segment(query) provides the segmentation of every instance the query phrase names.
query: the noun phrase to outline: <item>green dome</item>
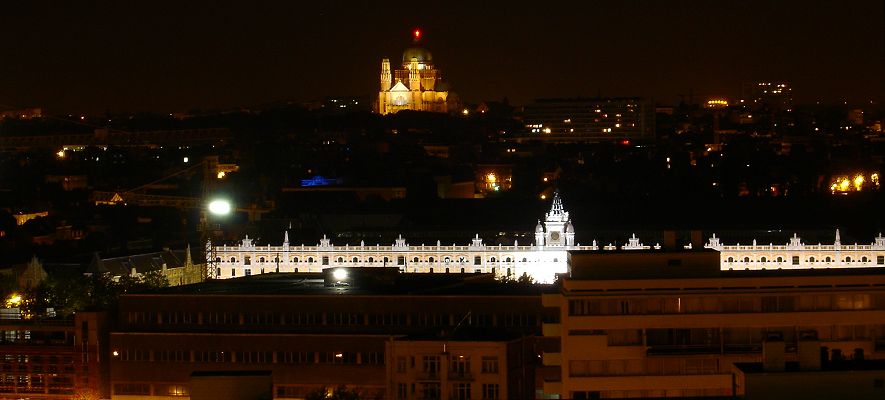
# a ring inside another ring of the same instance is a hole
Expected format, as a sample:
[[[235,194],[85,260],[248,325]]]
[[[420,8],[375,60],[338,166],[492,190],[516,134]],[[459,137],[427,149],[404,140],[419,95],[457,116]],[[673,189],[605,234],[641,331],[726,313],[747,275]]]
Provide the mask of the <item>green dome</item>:
[[[426,49],[422,47],[418,46],[413,46],[406,49],[403,54],[403,63],[411,62],[412,58],[417,58],[419,63],[428,63],[432,62],[432,56],[430,52]]]

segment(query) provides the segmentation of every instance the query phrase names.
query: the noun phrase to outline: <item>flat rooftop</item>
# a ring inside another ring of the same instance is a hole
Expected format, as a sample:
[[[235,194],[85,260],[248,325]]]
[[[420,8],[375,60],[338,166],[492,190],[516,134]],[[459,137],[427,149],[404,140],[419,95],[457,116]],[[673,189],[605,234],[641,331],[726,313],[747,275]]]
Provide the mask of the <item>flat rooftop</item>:
[[[353,268],[348,270],[355,272],[345,281],[330,282],[328,278],[319,273],[271,273],[230,279],[210,280],[196,284],[164,288],[153,292],[133,295],[157,294],[166,295],[414,295],[427,295],[431,296],[450,295],[525,296],[539,296],[543,293],[557,290],[551,285],[511,283],[497,282],[491,274],[469,274],[451,273],[447,274],[411,273],[391,273],[382,269]]]

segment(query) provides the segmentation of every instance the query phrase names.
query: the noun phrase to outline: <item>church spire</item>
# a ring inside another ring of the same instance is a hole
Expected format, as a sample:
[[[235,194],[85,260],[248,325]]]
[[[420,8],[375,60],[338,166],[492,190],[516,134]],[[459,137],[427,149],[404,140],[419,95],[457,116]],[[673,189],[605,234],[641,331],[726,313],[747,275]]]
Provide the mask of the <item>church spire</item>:
[[[184,265],[187,266],[192,266],[193,264],[191,253],[191,248],[189,242],[186,247],[185,254],[185,258]]]

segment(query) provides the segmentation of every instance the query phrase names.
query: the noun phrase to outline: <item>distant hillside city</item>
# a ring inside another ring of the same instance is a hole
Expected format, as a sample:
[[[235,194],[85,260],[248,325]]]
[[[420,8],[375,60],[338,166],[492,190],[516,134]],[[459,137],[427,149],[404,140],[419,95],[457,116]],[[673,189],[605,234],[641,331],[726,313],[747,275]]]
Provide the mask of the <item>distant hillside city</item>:
[[[885,111],[880,104],[794,103],[790,81],[754,81],[725,94],[683,94],[675,105],[635,96],[542,97],[522,105],[499,99],[464,99],[442,73],[448,60],[434,59],[417,30],[401,58],[381,55],[377,93],[325,98],[310,102],[284,101],[232,109],[130,114],[81,115],[34,106],[0,109],[0,291],[0,397],[39,399],[385,399],[398,400],[825,397],[882,398],[885,354],[885,196],[880,181],[885,159]]]

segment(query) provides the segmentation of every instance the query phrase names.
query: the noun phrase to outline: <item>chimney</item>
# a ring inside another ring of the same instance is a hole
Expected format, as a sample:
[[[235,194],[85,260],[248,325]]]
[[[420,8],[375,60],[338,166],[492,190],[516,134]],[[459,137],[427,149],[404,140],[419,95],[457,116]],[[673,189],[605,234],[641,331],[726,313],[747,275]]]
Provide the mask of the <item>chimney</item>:
[[[768,339],[763,344],[763,371],[785,371],[785,343],[779,339]]]

